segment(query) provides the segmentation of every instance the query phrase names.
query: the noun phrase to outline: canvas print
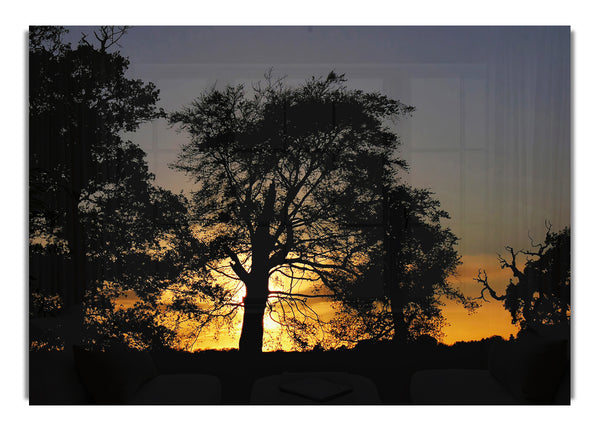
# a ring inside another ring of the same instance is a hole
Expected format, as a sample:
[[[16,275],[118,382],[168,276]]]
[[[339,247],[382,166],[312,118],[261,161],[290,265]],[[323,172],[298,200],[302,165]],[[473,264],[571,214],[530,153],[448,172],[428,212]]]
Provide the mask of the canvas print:
[[[29,404],[218,404],[241,405],[570,404],[571,234],[570,27],[195,27],[31,26],[28,39],[29,347]]]

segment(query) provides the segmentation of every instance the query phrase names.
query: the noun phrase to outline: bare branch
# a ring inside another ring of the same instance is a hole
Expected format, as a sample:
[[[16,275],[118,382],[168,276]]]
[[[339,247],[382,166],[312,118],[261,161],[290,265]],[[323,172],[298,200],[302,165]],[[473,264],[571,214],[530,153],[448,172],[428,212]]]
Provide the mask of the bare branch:
[[[491,288],[488,282],[488,277],[486,271],[480,269],[478,273],[478,277],[473,279],[475,281],[483,285],[484,286],[481,292],[480,297],[474,299],[482,299],[486,302],[489,302],[484,296],[485,291],[487,290],[492,298],[498,301],[502,301],[506,298],[506,294],[499,296],[494,289]]]
[[[506,246],[505,249],[510,252],[511,256],[511,262],[509,262],[504,258],[500,255],[498,255],[500,263],[502,268],[510,268],[512,271],[514,276],[520,279],[524,277],[523,273],[519,270],[516,263],[516,259],[519,254],[524,254],[523,250],[518,250],[520,251],[515,252],[513,248],[509,246]]]
[[[114,45],[121,46],[118,42],[125,34],[127,30],[126,26],[121,27],[107,26],[102,26],[99,30],[94,32],[94,36],[100,43],[100,51],[105,52]]]

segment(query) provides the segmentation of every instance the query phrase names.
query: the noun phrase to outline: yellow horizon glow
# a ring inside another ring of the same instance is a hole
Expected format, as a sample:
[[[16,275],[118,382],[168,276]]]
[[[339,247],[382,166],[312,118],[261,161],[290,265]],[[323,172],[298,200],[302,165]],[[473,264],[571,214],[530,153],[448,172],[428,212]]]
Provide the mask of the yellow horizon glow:
[[[442,340],[445,344],[451,345],[460,341],[475,341],[497,335],[507,339],[512,335],[516,335],[519,328],[511,323],[510,313],[504,309],[502,302],[494,300],[487,293],[486,297],[490,302],[481,302],[481,307],[471,314],[459,304],[453,303],[447,303],[443,308],[443,314],[446,318],[449,325],[442,330],[445,334]],[[453,284],[458,287],[466,296],[479,297],[482,287],[472,279],[478,276],[479,269],[486,270],[489,284],[499,295],[503,294],[511,277],[511,271],[500,268],[497,255],[493,254],[480,254],[478,255],[466,255],[462,256],[463,265],[459,266],[456,276],[452,279]]]
[[[439,341],[449,345],[462,341],[475,341],[497,335],[507,339],[518,332],[518,328],[511,323],[510,314],[503,307],[502,303],[489,298],[489,303],[483,302],[481,307],[471,314],[459,304],[449,302],[441,308],[448,325],[443,328],[444,336]],[[216,350],[237,349],[242,325],[243,310],[239,311],[229,327],[209,325],[198,335],[190,347],[188,339],[195,329],[193,319],[178,328],[181,340],[176,347],[182,349],[193,351],[212,349]],[[483,254],[481,255],[467,255],[462,258],[463,263],[458,269],[456,276],[451,281],[467,296],[478,296],[481,289],[473,279],[477,276],[479,268],[487,270],[489,283],[502,294],[510,278],[510,271],[500,269],[496,255]],[[270,316],[267,307],[263,322],[264,328],[263,351],[286,350],[294,350],[294,344],[281,325]],[[333,315],[335,302],[327,298],[314,298],[310,304],[326,323]],[[310,282],[300,281],[294,287],[294,293],[310,293],[312,286]],[[284,287],[282,282],[271,276],[269,283],[270,290],[289,290],[289,285]],[[118,306],[132,305],[135,301],[135,295],[127,293],[118,300]],[[237,291],[233,300],[241,303],[245,294],[245,286],[237,287]],[[234,280],[225,280],[221,278],[219,282],[232,284]],[[279,309],[273,313],[277,318]]]

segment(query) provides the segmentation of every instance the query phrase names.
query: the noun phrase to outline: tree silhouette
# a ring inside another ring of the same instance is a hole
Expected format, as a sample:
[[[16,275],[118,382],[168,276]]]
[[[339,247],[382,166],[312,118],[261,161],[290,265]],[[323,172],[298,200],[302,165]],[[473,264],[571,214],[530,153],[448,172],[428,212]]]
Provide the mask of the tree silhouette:
[[[476,307],[476,303],[451,285],[449,279],[461,262],[456,247],[458,240],[449,228],[442,227],[442,221],[449,218],[448,213],[440,209],[440,202],[434,199],[431,191],[413,188],[406,185],[395,185],[386,195],[384,226],[385,230],[384,240],[369,261],[368,267],[363,272],[363,277],[344,291],[342,311],[336,321],[338,338],[353,341],[364,339],[392,339],[396,343],[415,341],[422,336],[440,337],[444,319],[441,312],[443,298],[456,301],[471,309]],[[372,289],[374,284],[382,285],[381,290]]]
[[[59,27],[30,27],[30,92],[29,99],[30,121],[30,180],[33,204],[30,208],[30,218],[34,227],[30,233],[55,237],[59,229],[61,239],[65,240],[73,265],[72,289],[64,300],[67,305],[80,302],[88,282],[85,244],[80,207],[107,181],[102,177],[110,167],[122,142],[118,132],[135,130],[140,123],[159,116],[155,104],[158,99],[158,92],[153,85],[125,78],[128,61],[117,52],[106,51],[123,35],[124,29],[104,28],[96,36],[100,41],[100,48],[95,48],[83,37],[76,49],[71,49],[70,44],[63,43],[61,37],[67,31]],[[45,232],[38,232],[37,228],[44,228]]]
[[[76,49],[61,41],[66,30],[60,27],[30,27],[30,141],[29,150],[30,172],[30,258],[32,299],[39,298],[39,293],[60,295],[63,308],[84,303],[98,332],[109,338],[123,337],[118,328],[134,334],[138,344],[146,345],[152,341],[172,339],[173,333],[153,320],[158,310],[156,305],[165,289],[180,277],[202,265],[202,249],[189,228],[186,199],[152,184],[154,177],[148,170],[144,152],[137,146],[123,139],[122,132],[135,131],[139,124],[162,115],[157,107],[158,91],[153,84],[126,78],[128,60],[117,51],[111,52],[125,33],[125,28],[102,27],[93,34],[95,46],[83,35]],[[132,291],[139,300],[134,307],[114,311],[115,299],[126,291]],[[199,296],[202,284],[198,280],[188,286]],[[182,310],[185,300],[176,303]]]
[[[170,120],[189,132],[191,139],[183,148],[175,167],[193,176],[199,184],[193,200],[195,221],[204,231],[215,261],[228,260],[235,277],[245,284],[244,313],[239,349],[246,352],[261,352],[263,340],[263,315],[269,299],[293,302],[316,296],[333,296],[359,276],[371,250],[383,239],[383,220],[384,190],[392,184],[396,175],[406,164],[392,155],[399,144],[398,138],[384,122],[409,113],[414,109],[380,94],[347,89],[343,75],[332,73],[326,78],[313,78],[298,88],[286,88],[281,80],[274,81],[267,75],[266,86],[255,85],[251,95],[246,95],[244,86],[228,86],[223,90],[213,89],[195,100],[189,107],[172,115]],[[294,282],[315,282],[328,289],[330,293],[308,294],[299,292]],[[291,280],[288,288],[270,289],[269,280],[273,274]]]
[[[568,326],[571,312],[570,299],[571,295],[570,238],[570,228],[565,228],[559,232],[551,232],[551,225],[547,223],[547,230],[544,242],[535,244],[531,237],[531,249],[515,251],[511,246],[505,247],[511,256],[507,259],[499,255],[499,262],[502,269],[510,269],[516,280],[511,279],[504,294],[500,295],[489,284],[486,270],[480,270],[478,276],[475,280],[483,286],[480,298],[485,299],[486,290],[492,298],[503,302],[504,308],[510,312],[513,324],[518,324],[522,329],[533,328],[537,329],[551,327],[558,328]],[[526,261],[520,269],[517,260],[520,255],[525,257]]]

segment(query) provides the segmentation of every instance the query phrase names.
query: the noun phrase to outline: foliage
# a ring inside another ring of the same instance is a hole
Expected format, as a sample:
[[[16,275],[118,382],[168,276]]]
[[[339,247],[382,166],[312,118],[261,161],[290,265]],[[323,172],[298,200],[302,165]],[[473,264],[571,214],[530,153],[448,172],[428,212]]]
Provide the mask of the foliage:
[[[164,115],[157,105],[159,92],[153,84],[126,77],[129,61],[114,49],[125,32],[125,28],[101,27],[91,36],[97,40],[94,46],[85,34],[74,49],[62,40],[66,30],[59,27],[31,27],[30,32],[30,90],[29,94],[30,132],[30,256],[32,264],[32,290],[49,296],[60,294],[64,308],[84,305],[88,325],[94,328],[97,338],[106,339],[127,337],[140,346],[173,340],[173,331],[157,322],[158,315],[168,309],[175,310],[181,301],[165,302],[165,292],[181,277],[202,266],[204,250],[192,234],[187,216],[187,200],[153,184],[154,177],[148,170],[144,152],[136,145],[123,139],[123,132],[134,131],[141,123]],[[128,291],[137,301],[132,307],[118,308],[118,303]],[[194,299],[204,295],[202,282],[191,285]]]
[[[450,284],[450,280],[461,260],[456,249],[458,239],[442,222],[449,217],[429,190],[416,189],[406,185],[398,185],[391,188],[386,195],[384,232],[384,240],[377,252],[373,254],[360,280],[345,291],[344,304],[336,322],[339,337],[355,341],[363,339],[393,339],[400,342],[414,341],[423,336],[428,335],[440,339],[445,321],[441,309],[443,297],[455,301],[471,309],[477,305]],[[374,289],[374,285],[382,285],[382,290]]]
[[[531,239],[531,249],[515,251],[511,246],[505,247],[511,256],[507,259],[499,255],[499,260],[501,268],[510,270],[515,279],[511,279],[503,295],[499,295],[490,285],[485,271],[480,271],[478,276],[475,280],[482,285],[481,298],[485,299],[486,290],[493,299],[503,302],[504,308],[510,312],[513,324],[517,324],[523,329],[549,327],[560,327],[568,325],[570,321],[571,311],[570,299],[571,295],[571,243],[570,228],[566,227],[558,232],[551,232],[551,225],[548,224],[545,238],[543,242],[537,244]],[[525,264],[520,268],[517,259],[520,255],[525,257]]]
[[[124,77],[129,61],[117,52],[110,53],[96,48],[82,40],[75,50],[60,39],[66,30],[59,27],[31,27],[30,32],[30,53],[29,58],[30,80],[29,97],[30,131],[29,149],[30,175],[30,218],[32,225],[30,236],[46,236],[53,242],[68,236],[66,224],[74,224],[73,215],[69,215],[69,207],[87,199],[104,185],[117,183],[132,177],[126,170],[116,170],[115,165],[127,150],[118,132],[135,130],[140,123],[157,117],[159,113],[155,107],[159,91],[152,85]],[[147,172],[138,181],[147,181],[152,178]]]
[[[311,298],[328,298],[340,300],[345,304],[345,313],[354,311],[366,330],[377,338],[392,333],[391,316],[402,316],[403,327],[395,330],[403,338],[437,332],[442,321],[439,308],[441,295],[465,302],[465,298],[448,284],[447,278],[460,262],[455,250],[456,237],[439,223],[446,215],[427,191],[397,185],[399,175],[407,164],[394,155],[400,143],[398,137],[389,127],[389,121],[412,112],[414,108],[379,94],[347,89],[344,76],[331,72],[327,78],[313,78],[297,88],[290,88],[267,74],[266,85],[258,83],[250,91],[243,86],[212,89],[198,98],[187,108],[171,115],[171,122],[189,133],[190,141],[184,146],[174,167],[191,175],[199,184],[192,203],[194,217],[205,233],[214,262],[229,262],[218,269],[243,282],[246,288],[244,324],[240,344],[242,348],[248,314],[255,313],[253,344],[261,343],[264,305],[300,345],[307,346],[309,333],[303,334],[308,323],[323,327],[323,323],[311,305]]]

